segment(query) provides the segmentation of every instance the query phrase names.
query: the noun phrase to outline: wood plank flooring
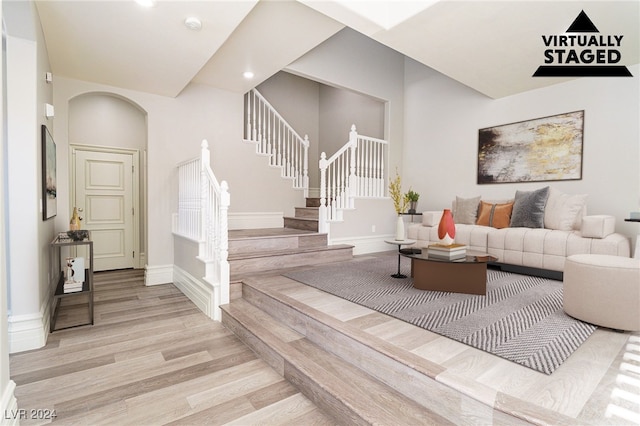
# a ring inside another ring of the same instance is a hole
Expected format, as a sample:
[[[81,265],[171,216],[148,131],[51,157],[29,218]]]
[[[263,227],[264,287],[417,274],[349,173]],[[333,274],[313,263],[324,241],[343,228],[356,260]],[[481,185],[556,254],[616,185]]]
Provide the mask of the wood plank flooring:
[[[16,395],[20,409],[55,409],[58,416],[53,423],[66,424],[196,425],[204,424],[335,424],[324,414],[220,324],[210,320],[171,284],[145,288],[141,272],[127,271],[96,274],[95,326],[54,332],[43,349],[11,355],[11,375],[17,384]],[[464,389],[489,405],[513,403],[512,396],[574,419],[577,425],[640,425],[640,333],[621,333],[599,328],[552,376],[545,375],[335,297],[270,272],[261,276],[287,295],[439,365],[444,369],[438,379],[456,389]],[[61,325],[81,319],[84,307],[77,303],[65,306],[60,316]],[[20,421],[22,425],[45,424],[49,421],[28,419]],[[465,407],[454,407],[464,416]]]
[[[332,424],[331,420],[220,324],[209,319],[172,284],[145,288],[142,271],[98,272],[95,281],[95,326],[62,330],[51,334],[45,348],[10,355],[11,378],[17,383],[16,394],[19,408],[25,410],[26,418],[21,419],[21,425],[54,423],[61,424],[174,425],[209,424]],[[58,327],[86,321],[87,305],[79,298],[66,299],[60,313]],[[53,410],[57,416],[53,419],[31,419],[31,410]]]

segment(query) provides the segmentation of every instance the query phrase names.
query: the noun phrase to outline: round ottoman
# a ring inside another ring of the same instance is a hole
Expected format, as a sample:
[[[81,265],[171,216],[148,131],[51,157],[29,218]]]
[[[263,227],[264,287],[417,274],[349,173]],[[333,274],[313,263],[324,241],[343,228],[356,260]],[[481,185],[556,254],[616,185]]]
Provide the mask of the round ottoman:
[[[563,308],[568,315],[583,321],[597,325],[619,330],[640,331],[640,259],[628,258],[619,256],[590,254],[570,255],[565,262],[563,284]]]

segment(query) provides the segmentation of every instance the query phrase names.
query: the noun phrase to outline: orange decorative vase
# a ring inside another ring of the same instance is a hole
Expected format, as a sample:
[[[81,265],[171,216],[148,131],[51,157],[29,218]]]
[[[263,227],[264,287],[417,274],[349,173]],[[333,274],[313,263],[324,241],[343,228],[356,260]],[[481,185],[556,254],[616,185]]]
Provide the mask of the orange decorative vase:
[[[450,209],[444,209],[438,228],[438,237],[442,242],[443,244],[448,245],[453,244],[456,231],[452,213]]]

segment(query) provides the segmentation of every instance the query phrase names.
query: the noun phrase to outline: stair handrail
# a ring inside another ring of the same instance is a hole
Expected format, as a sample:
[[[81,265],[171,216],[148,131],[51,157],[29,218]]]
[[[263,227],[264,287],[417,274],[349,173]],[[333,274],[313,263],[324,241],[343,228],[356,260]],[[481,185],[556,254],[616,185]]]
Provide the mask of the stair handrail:
[[[245,139],[256,143],[256,153],[270,156],[270,165],[281,167],[283,177],[293,179],[294,188],[303,189],[304,197],[308,197],[309,182],[308,171],[308,155],[309,141],[307,134],[303,139],[264,97],[254,88],[245,94],[246,116],[246,130]]]
[[[355,125],[352,125],[349,135],[349,140],[334,154],[327,160],[325,151],[321,153],[319,164],[320,172],[320,197],[319,220],[319,232],[328,232],[328,224],[332,221],[341,220],[342,210],[354,208],[354,199],[358,197],[381,198],[386,196],[386,170],[388,142],[381,139],[366,136],[358,135]]]
[[[199,243],[199,252],[197,257],[204,262],[209,264],[212,268],[207,268],[207,274],[204,278],[219,285],[220,297],[220,304],[229,303],[229,292],[230,272],[228,258],[228,211],[230,203],[229,187],[226,181],[218,182],[210,166],[210,153],[207,140],[202,140],[200,157],[178,164],[178,171],[179,184],[178,193],[178,219],[174,229],[175,233]]]

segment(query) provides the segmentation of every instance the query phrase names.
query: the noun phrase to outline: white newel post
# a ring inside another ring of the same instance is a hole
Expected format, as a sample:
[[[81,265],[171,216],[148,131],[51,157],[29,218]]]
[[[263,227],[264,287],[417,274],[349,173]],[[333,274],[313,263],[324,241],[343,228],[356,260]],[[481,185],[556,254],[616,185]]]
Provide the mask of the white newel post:
[[[220,305],[229,304],[230,269],[228,259],[228,211],[230,204],[230,196],[228,184],[226,181],[222,181],[220,185],[221,190],[220,199],[220,245],[219,268],[220,274],[219,278],[220,286]]]
[[[308,154],[309,142],[308,135],[305,134],[303,146],[304,147],[303,158],[303,180],[302,185],[303,183],[304,198],[306,199],[308,196],[309,181],[308,172]]]
[[[200,175],[200,222],[200,233],[199,237],[201,241],[207,241],[208,224],[211,207],[208,204],[210,203],[209,198],[209,193],[208,189],[209,187],[207,173],[206,171],[210,164],[210,152],[208,148],[208,141],[204,138],[201,144]]]
[[[358,196],[358,178],[356,174],[356,154],[358,136],[355,124],[352,124],[349,136],[350,156],[349,173],[349,187],[348,208],[354,208],[354,197]]]
[[[326,177],[327,161],[325,152],[321,152],[321,157],[319,161],[320,175],[320,197],[319,220],[319,233],[327,233],[327,204]]]

